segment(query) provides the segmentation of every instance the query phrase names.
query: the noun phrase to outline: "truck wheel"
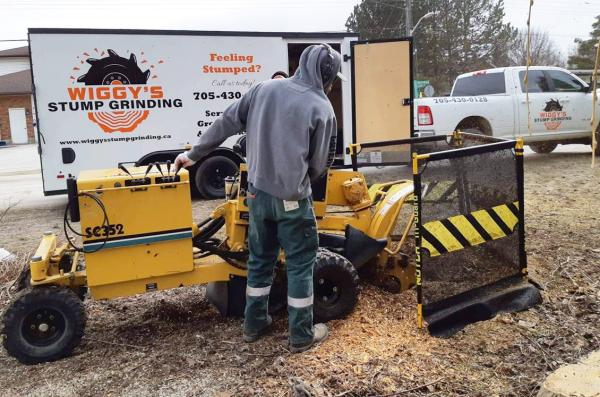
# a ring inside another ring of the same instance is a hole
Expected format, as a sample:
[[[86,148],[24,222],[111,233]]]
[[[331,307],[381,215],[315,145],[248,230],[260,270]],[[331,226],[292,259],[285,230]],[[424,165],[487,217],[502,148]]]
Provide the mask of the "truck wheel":
[[[317,254],[314,270],[314,299],[313,310],[315,322],[322,322],[346,317],[353,310],[358,300],[359,282],[358,273],[352,264],[347,259],[340,255],[324,249],[320,248]]]
[[[468,128],[463,128],[465,129],[457,128],[463,132],[472,134],[485,135],[486,135],[482,130],[482,129],[475,127],[472,127]]]
[[[24,290],[16,298],[6,311],[3,321],[4,346],[9,354],[24,364],[35,364],[59,359],[68,355],[79,345],[84,332],[86,317],[82,302],[74,292],[67,288],[49,287],[38,287]]]
[[[530,149],[536,153],[545,154],[551,153],[557,146],[557,143],[549,142],[541,142],[537,143],[533,143],[529,144]]]
[[[600,129],[595,133],[596,135],[596,145],[597,143],[596,149],[594,154],[597,156],[600,156]]]
[[[202,162],[197,169],[194,177],[196,188],[201,195],[201,196],[207,199],[225,198],[225,193],[224,189],[225,183],[225,178],[228,176],[234,176],[239,170],[238,165],[232,160],[224,156],[215,156],[207,159]]]

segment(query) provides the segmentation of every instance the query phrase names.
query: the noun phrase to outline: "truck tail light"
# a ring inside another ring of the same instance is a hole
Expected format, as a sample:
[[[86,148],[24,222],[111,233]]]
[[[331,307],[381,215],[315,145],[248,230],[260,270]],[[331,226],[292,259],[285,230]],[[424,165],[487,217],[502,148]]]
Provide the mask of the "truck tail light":
[[[425,106],[421,105],[422,106],[418,106],[418,125],[422,126],[423,125],[433,125],[433,118],[431,110],[429,106]]]

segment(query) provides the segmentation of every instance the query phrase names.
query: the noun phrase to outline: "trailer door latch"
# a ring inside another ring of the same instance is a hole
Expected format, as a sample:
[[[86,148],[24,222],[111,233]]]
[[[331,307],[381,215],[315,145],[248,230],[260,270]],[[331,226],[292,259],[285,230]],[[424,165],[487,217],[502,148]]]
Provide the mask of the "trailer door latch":
[[[412,100],[409,98],[404,98],[402,102],[402,105],[405,106],[410,106],[412,104]]]

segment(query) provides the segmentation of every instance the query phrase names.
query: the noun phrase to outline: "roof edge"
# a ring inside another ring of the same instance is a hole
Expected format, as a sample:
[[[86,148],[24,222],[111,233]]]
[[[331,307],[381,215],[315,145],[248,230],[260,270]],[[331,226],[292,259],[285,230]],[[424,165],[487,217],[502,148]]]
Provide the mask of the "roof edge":
[[[239,36],[262,37],[306,38],[335,38],[358,37],[358,33],[341,31],[337,32],[270,32],[248,31],[212,31],[190,30],[173,30],[127,29],[101,29],[79,28],[28,28],[28,34],[123,34],[146,35],[178,35],[201,36]]]

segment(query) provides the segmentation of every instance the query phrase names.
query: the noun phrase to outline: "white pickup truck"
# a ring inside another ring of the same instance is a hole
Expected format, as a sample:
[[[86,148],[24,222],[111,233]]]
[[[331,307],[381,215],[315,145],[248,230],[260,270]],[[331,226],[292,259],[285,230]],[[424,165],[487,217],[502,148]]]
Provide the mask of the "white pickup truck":
[[[566,70],[556,67],[530,67],[528,80],[529,100],[529,111],[526,99],[526,88],[524,83],[525,67],[509,67],[484,70],[460,75],[455,81],[450,96],[444,97],[420,98],[415,101],[414,125],[416,134],[420,136],[446,134],[457,129],[464,131],[499,137],[511,138],[521,136],[534,152],[549,153],[559,144],[582,143],[587,144],[591,143],[591,124],[592,98],[590,85]],[[599,134],[598,120],[600,115],[600,107],[597,103],[597,117],[594,131]]]

